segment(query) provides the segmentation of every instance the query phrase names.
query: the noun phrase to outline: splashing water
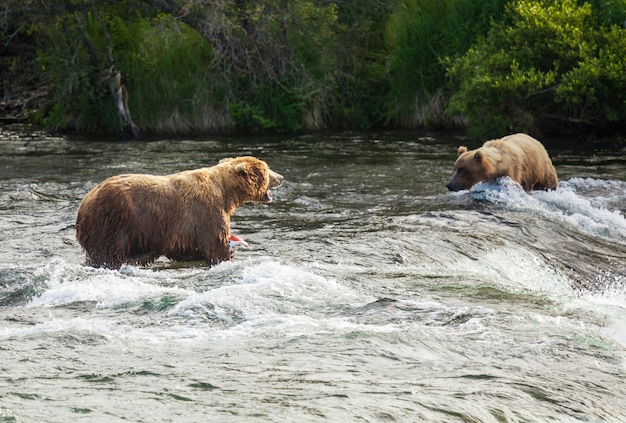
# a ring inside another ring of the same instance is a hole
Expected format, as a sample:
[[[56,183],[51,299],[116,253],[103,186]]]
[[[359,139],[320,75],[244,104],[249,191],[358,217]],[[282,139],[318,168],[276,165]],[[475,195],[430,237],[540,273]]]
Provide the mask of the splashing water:
[[[594,165],[581,174],[582,153],[574,169],[555,152],[554,161],[560,174],[570,174],[556,191],[527,193],[508,178],[476,185],[471,190],[450,194],[445,190],[458,140],[435,136],[420,140],[389,134],[278,141],[267,140],[169,141],[118,144],[44,139],[27,145],[7,143],[0,196],[0,305],[2,312],[0,331],[0,416],[8,421],[65,421],[76,418],[92,421],[470,421],[493,422],[550,421],[626,421],[626,218],[626,173],[612,151],[594,153]],[[116,271],[86,267],[72,227],[79,201],[88,190],[105,177],[122,172],[170,172],[209,165],[226,156],[258,155],[287,178],[270,205],[242,206],[233,217],[233,233],[243,236],[252,249],[236,251],[234,260],[211,268],[160,261],[147,268],[128,266]]]

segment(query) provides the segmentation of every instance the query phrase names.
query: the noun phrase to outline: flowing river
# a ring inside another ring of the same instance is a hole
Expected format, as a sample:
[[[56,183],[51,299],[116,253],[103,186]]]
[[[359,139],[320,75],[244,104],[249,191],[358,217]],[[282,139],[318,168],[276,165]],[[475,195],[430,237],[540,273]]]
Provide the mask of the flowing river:
[[[469,191],[450,193],[445,190],[459,144],[478,145],[447,134],[401,133],[351,133],[278,138],[224,138],[131,142],[5,137],[0,141],[0,422],[21,422],[617,422],[626,422],[626,148],[606,143],[578,149],[572,140],[546,143],[562,183],[557,191],[526,193],[509,180],[478,184]],[[116,271],[87,267],[73,227],[79,202],[90,189],[109,176],[128,172],[164,174],[216,164],[223,157],[257,155],[286,178],[271,204],[243,205],[232,218],[232,232],[248,241],[252,249],[237,251],[233,260],[214,267],[158,261],[149,267],[125,266]]]

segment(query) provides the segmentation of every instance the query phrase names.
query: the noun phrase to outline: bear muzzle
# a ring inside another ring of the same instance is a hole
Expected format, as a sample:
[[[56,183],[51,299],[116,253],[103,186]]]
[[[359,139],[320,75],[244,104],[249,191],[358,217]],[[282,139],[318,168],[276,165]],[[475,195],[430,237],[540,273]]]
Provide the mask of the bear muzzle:
[[[446,188],[450,191],[456,192],[465,189],[467,189],[461,181],[460,183],[457,179],[459,178],[455,178],[456,174],[456,172],[447,184],[446,183]]]
[[[446,184],[446,188],[450,191],[456,192],[461,190],[465,189],[464,187],[459,184],[456,184],[451,181]]]
[[[279,188],[282,184],[284,180],[283,176],[269,169],[269,187],[266,192],[264,198],[264,202],[270,202],[274,199],[271,190]]]

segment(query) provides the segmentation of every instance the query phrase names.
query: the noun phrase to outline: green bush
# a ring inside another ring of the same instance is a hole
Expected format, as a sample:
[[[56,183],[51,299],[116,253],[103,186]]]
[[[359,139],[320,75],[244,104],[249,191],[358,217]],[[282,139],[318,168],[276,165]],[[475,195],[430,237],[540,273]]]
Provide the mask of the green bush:
[[[229,91],[228,110],[235,130],[249,132],[277,131],[281,132],[324,127],[324,113],[314,110],[327,107],[326,101],[336,85],[334,75],[330,71],[335,61],[334,53],[337,13],[335,4],[318,4],[307,0],[291,1],[275,1],[264,2],[264,8],[253,2],[248,4],[248,8],[238,12],[238,24],[246,28],[251,37],[246,34],[231,33],[235,45],[245,45],[249,55],[244,66],[227,66],[223,68],[224,78],[229,81]]]
[[[618,131],[625,118],[626,0],[484,0],[410,0],[342,2],[296,0],[189,2],[162,2],[63,0],[51,3],[41,14],[28,15],[24,2],[10,1],[31,22],[30,33],[38,36],[38,66],[45,86],[50,88],[49,106],[38,114],[50,130],[118,133],[121,127],[110,88],[112,64],[121,72],[133,118],[145,134],[188,134],[227,131],[288,131],[334,128],[362,129],[396,126],[448,126],[469,121],[470,135],[499,135],[510,131],[591,130]]]
[[[589,57],[563,75],[561,83],[556,90],[556,102],[562,106],[563,111],[590,125],[602,125],[605,129],[616,128],[622,125],[626,119],[626,30],[613,26],[607,30],[600,31],[597,36],[598,46],[594,55]]]
[[[209,128],[217,131],[229,124],[224,118],[211,119],[212,110],[219,107],[215,98],[220,89],[219,83],[212,79],[211,68],[212,48],[197,32],[170,16],[140,17],[126,14],[124,19],[117,13],[101,9],[80,15],[68,14],[59,17],[56,25],[44,27],[42,31],[45,40],[39,53],[39,62],[52,89],[52,108],[43,115],[43,122],[50,130],[84,132],[101,131],[112,134],[118,133],[121,126],[110,87],[111,77],[109,70],[113,64],[121,72],[122,82],[127,89],[129,107],[133,118],[143,132],[169,134],[197,132]]]
[[[391,121],[407,125],[437,123],[442,117],[444,104],[439,94],[444,91],[447,84],[445,67],[442,58],[464,54],[478,37],[487,33],[493,21],[500,19],[507,0],[490,0],[486,1],[464,0],[403,0],[398,3],[386,24],[386,36],[389,54],[387,59],[388,63],[390,86],[389,94],[386,99],[386,114]]]
[[[211,64],[213,53],[211,46],[193,29],[168,15],[161,15],[151,20],[141,19],[128,24],[118,17],[112,17],[109,25],[117,58],[117,65],[124,75],[129,95],[129,105],[135,121],[143,130],[149,132],[173,134],[188,134],[211,130],[217,131],[224,130],[223,126],[229,124],[215,110],[224,109],[223,96],[218,95],[225,89],[212,71]]]
[[[614,25],[609,27],[600,24],[589,3],[579,4],[574,0],[519,0],[506,8],[506,21],[494,25],[488,35],[464,55],[447,61],[449,75],[458,85],[458,92],[451,98],[448,113],[465,115],[469,120],[470,135],[484,137],[499,136],[505,133],[517,131],[536,132],[543,131],[574,132],[583,128],[599,128],[626,118],[624,103],[626,99],[626,69],[623,64],[626,53],[626,31]]]
[[[69,14],[58,18],[52,25],[42,25],[33,27],[32,31],[44,40],[39,43],[37,60],[39,70],[42,76],[42,80],[51,90],[51,99],[49,109],[38,112],[38,118],[50,131],[55,132],[63,130],[69,127],[79,131],[88,132],[102,127],[103,120],[99,105],[103,95],[99,81],[98,59],[89,47],[88,41],[83,36],[83,28],[89,25],[88,21],[79,16]]]
[[[231,117],[237,128],[246,132],[282,131],[298,131],[301,127],[300,122],[306,103],[304,94],[297,89],[282,85],[261,85],[254,90],[255,95],[248,101],[231,102],[229,109]]]

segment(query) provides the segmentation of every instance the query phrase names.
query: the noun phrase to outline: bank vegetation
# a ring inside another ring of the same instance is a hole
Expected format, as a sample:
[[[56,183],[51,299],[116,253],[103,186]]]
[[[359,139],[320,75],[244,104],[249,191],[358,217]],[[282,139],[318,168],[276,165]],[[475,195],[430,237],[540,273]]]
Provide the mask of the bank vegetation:
[[[5,0],[0,8],[0,118],[5,122],[22,121],[43,126],[50,132],[107,133],[129,137],[226,133],[286,132],[343,129],[401,128],[464,129],[474,137],[492,137],[519,130],[539,135],[624,136],[626,121],[626,0],[390,0],[263,0],[56,0]]]

